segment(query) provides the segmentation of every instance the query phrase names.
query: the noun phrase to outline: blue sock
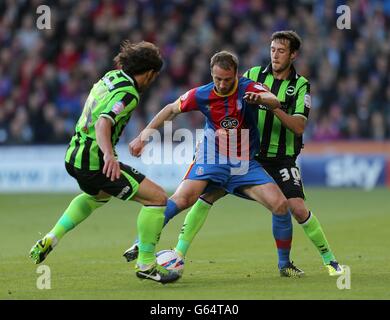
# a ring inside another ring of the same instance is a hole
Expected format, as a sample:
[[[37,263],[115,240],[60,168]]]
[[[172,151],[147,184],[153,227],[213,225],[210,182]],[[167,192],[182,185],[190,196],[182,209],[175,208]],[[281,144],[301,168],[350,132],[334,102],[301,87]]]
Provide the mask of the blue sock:
[[[165,212],[164,211],[165,218],[164,222],[164,226],[175,216],[181,211],[177,206],[175,202],[172,199],[168,199]]]
[[[288,214],[283,216],[272,214],[272,229],[276,244],[278,252],[278,265],[279,269],[285,267],[289,264],[290,260],[290,254],[292,238],[293,229],[292,224],[290,210]]]
[[[176,204],[172,199],[168,199],[165,212],[164,213],[165,216],[164,223],[163,227],[164,226],[175,216],[183,210],[181,210],[179,209]],[[139,241],[138,236],[133,244],[137,244]]]

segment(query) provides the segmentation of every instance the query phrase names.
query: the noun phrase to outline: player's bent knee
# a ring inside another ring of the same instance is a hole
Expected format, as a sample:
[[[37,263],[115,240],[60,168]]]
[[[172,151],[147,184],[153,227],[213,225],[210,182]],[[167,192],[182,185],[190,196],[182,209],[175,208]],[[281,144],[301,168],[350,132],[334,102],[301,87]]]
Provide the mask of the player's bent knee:
[[[288,203],[287,199],[283,197],[284,198],[282,198],[276,202],[272,210],[275,215],[284,215],[288,213]]]
[[[308,219],[309,214],[308,210],[305,208],[292,208],[292,210],[291,210],[294,217],[299,223],[304,221]]]
[[[163,189],[156,194],[156,198],[154,199],[155,205],[166,205],[168,198],[168,197],[165,191]]]
[[[174,197],[172,198],[175,202],[178,208],[179,208],[182,210],[186,209],[190,207],[196,202],[197,198],[198,197],[191,196],[187,196],[189,197]]]
[[[148,201],[143,201],[144,206],[145,205],[156,206],[165,206],[167,203],[168,197],[165,191],[160,187],[156,187],[154,191],[153,189],[153,195],[152,199],[146,200]]]

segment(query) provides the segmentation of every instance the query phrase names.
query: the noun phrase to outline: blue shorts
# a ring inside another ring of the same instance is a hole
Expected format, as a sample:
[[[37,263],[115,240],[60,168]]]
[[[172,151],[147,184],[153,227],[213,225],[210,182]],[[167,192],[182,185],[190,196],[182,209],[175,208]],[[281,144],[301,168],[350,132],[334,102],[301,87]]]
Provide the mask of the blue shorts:
[[[219,188],[225,189],[228,193],[249,198],[238,191],[238,188],[251,185],[262,185],[268,183],[275,183],[273,179],[256,160],[251,160],[247,163],[246,161],[247,167],[244,174],[236,174],[235,169],[236,171],[239,165],[225,164],[199,164],[195,162],[190,166],[184,179],[195,180],[207,180],[210,182],[205,192],[211,191],[212,189]]]

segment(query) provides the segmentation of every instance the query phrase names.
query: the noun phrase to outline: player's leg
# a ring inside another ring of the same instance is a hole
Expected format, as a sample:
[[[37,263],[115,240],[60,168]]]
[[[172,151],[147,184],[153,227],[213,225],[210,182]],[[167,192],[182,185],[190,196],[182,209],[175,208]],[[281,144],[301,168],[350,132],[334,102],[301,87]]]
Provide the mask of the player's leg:
[[[263,163],[265,170],[271,175],[282,191],[288,200],[288,205],[292,214],[298,223],[302,225],[304,231],[307,236],[316,247],[329,271],[329,274],[338,274],[342,273],[342,269],[338,264],[331,250],[320,224],[315,216],[306,208],[304,200],[305,198],[302,181],[299,169],[293,160],[285,160],[287,161],[268,164]],[[280,224],[280,217],[273,216],[273,229],[277,228]]]
[[[240,188],[240,192],[241,192],[247,196],[258,202],[264,206],[276,215],[287,215],[288,211],[288,204],[287,200],[282,193],[278,187],[275,183],[268,183],[260,185],[251,185]]]
[[[273,229],[278,255],[278,266],[279,270],[282,270],[290,265],[290,256],[292,237],[292,228],[291,219],[289,224],[288,220],[289,213],[286,199],[275,183],[268,183],[263,185],[248,186],[241,189],[241,192],[265,206],[279,222],[279,227]]]
[[[191,243],[196,235],[203,225],[205,221],[211,206],[205,199],[198,199],[201,194],[205,191],[207,192],[216,189],[225,184],[228,179],[229,169],[229,165],[207,164],[195,164],[191,166],[185,177],[186,181],[202,181],[207,182],[193,192],[191,187],[189,187],[185,184],[180,185],[176,193],[171,198],[181,207],[188,207],[192,205],[196,202],[194,206],[186,216],[183,226],[180,233],[178,242],[175,249],[184,257]],[[216,192],[215,198],[221,196]],[[188,189],[188,191],[184,193],[183,189]],[[209,196],[209,198],[213,198],[213,196]]]
[[[201,195],[191,209],[187,214],[181,230],[175,250],[184,258],[187,252],[192,242],[196,235],[202,227],[214,202],[226,195],[226,191],[222,188],[218,188]]]
[[[164,282],[168,282],[175,281],[174,277],[179,277],[179,275],[171,271],[167,271],[156,263],[155,251],[155,246],[157,243],[163,226],[165,205],[163,208],[157,215],[156,206],[149,207],[147,211],[145,205],[138,216],[137,227],[139,240],[138,245],[138,256],[136,269],[137,269],[136,275],[140,278],[149,279],[162,282],[159,278],[163,279],[165,278]],[[208,181],[202,181],[184,180],[176,195],[177,199],[184,197],[195,203],[196,198],[202,193]],[[145,181],[141,185],[137,194],[133,199],[142,202],[146,200],[149,201],[152,196],[152,200],[157,189],[149,184],[142,185]],[[151,207],[154,211],[150,211]]]
[[[277,163],[273,160],[270,164],[262,162],[263,167],[266,171],[272,177],[279,187],[287,199],[292,195],[298,195],[300,191],[299,182],[294,179],[290,169],[291,169],[291,165],[289,162],[285,164]],[[280,261],[284,261],[283,255],[286,250],[290,251],[291,245],[288,249],[284,245],[284,239],[291,239],[292,242],[293,227],[291,218],[291,214],[280,216],[272,214],[272,230],[278,252],[279,258]],[[284,262],[279,262],[279,266],[282,263]],[[296,175],[294,171],[294,178]]]
[[[66,167],[68,172],[77,179],[80,187],[84,192],[73,199],[53,228],[41,239],[37,241],[30,251],[30,256],[36,264],[41,263],[59,242],[65,234],[73,229],[88,217],[89,217],[92,212],[102,206],[110,200],[110,195],[96,188],[92,185],[88,183],[87,173],[75,169],[67,165]]]
[[[184,179],[180,184],[173,195],[171,196],[169,200],[172,205],[171,211],[165,213],[166,219],[166,223],[174,216],[178,213],[188,208],[193,205],[204,191],[208,183],[208,180],[196,180]]]
[[[74,198],[62,216],[58,221],[54,227],[48,234],[51,235],[58,241],[68,232],[73,229],[84,220],[89,217],[92,212],[105,204],[110,200],[111,196],[104,192],[100,191],[97,195],[90,195],[86,193],[83,193]]]
[[[86,193],[82,193],[73,199],[53,228],[45,235],[43,239],[37,241],[37,242],[30,251],[30,256],[36,264],[41,263],[58,243],[64,235],[73,229],[88,217],[93,211],[102,206],[110,200],[110,196],[104,193],[93,196]]]
[[[294,277],[299,277],[305,274],[290,261],[290,256],[292,237],[292,225],[289,210],[288,212],[287,200],[275,182],[256,161],[250,161],[249,170],[247,174],[243,176],[232,177],[230,184],[228,186],[228,190],[232,191],[236,194],[240,195],[240,191],[248,197],[259,202],[267,208],[273,213],[273,221],[275,218],[278,222],[278,226],[273,229],[278,255],[278,266],[281,276]]]
[[[290,255],[293,230],[289,211],[288,210],[288,202],[276,184],[272,183],[268,183],[266,184],[247,187],[242,189],[242,192],[253,199],[262,204],[272,212],[273,218],[273,234],[274,236],[278,254],[278,267],[281,272],[281,275],[286,276],[298,276],[303,275],[304,272],[293,266],[290,260]],[[277,221],[277,227],[275,227],[275,221]]]
[[[263,205],[272,212],[273,216],[278,222],[278,228],[273,228],[275,240],[278,251],[278,266],[280,270],[290,265],[290,254],[292,238],[292,226],[287,200],[275,182],[256,161],[250,161],[249,170],[247,174],[243,176],[232,177],[229,187],[236,195],[241,193]]]
[[[155,247],[159,239],[163,225],[164,217],[164,213],[166,206],[167,196],[164,190],[159,186],[150,180],[145,178],[140,185],[138,191],[132,199],[133,200],[143,204],[138,216],[137,223],[137,229],[139,238],[138,249],[139,247],[138,265],[143,266],[149,266],[155,264]]]
[[[197,199],[203,192],[208,182],[204,180],[187,180],[183,180],[173,195],[168,199],[164,212],[163,227],[176,215],[180,212],[186,209],[195,203]],[[131,247],[125,251],[123,255],[128,262],[132,261],[138,258],[139,250],[139,233],[137,238]]]
[[[184,258],[194,237],[203,225],[211,208],[213,203],[227,194],[223,189],[218,189],[211,192],[208,192],[200,196],[189,212],[187,214],[183,226],[180,233],[178,242],[175,248]],[[124,256],[128,262],[135,260],[138,256],[138,243],[139,241],[137,237],[136,242],[128,249],[124,252]],[[181,212],[181,209],[177,209],[177,213]],[[165,222],[167,219],[165,214]],[[167,206],[166,212],[168,209],[168,205]],[[169,203],[170,199],[169,198],[168,203]]]
[[[108,181],[101,187],[104,191],[122,200],[133,200],[143,204],[137,219],[137,228],[140,235],[140,257],[139,268],[136,269],[136,274],[139,278],[148,279],[163,283],[176,281],[180,276],[176,273],[160,268],[155,262],[155,258],[154,251],[160,235],[164,218],[164,212],[166,204],[167,196],[163,189],[133,168],[124,164],[120,163],[121,171],[120,178],[113,182]]]
[[[189,226],[186,228],[182,228],[176,248],[177,251],[184,257],[186,254],[193,239],[202,226],[214,202],[226,195],[226,191],[222,189],[216,189],[212,191],[202,194],[191,208],[191,209],[187,214],[185,219],[184,226]],[[164,225],[174,216],[181,212],[183,209],[178,208],[175,202],[170,198],[167,202],[167,207],[164,213],[165,216]],[[131,247],[125,251],[123,255],[129,263],[138,258],[138,244],[139,240],[138,237]],[[167,210],[171,216],[168,220],[167,218]],[[196,221],[195,225],[192,221]]]
[[[207,188],[208,182],[207,180],[193,180],[187,179],[183,180],[175,192],[168,201],[171,203],[171,210],[165,212],[165,224],[174,216],[180,212],[194,205],[198,201],[204,202],[205,201],[211,204],[225,194],[225,192],[214,188],[210,189]],[[204,191],[208,191],[203,195],[202,195]]]
[[[204,192],[207,192],[206,187],[208,186],[209,182],[213,184],[213,190],[226,182],[228,169],[226,165],[206,164],[193,162],[189,168],[183,180],[175,192],[170,199],[174,203],[177,210],[181,211],[188,208],[193,205]],[[168,213],[165,215],[169,216],[172,214]]]
[[[149,180],[146,180],[145,183],[142,182],[137,194],[132,199],[141,203],[149,204],[156,201],[166,202],[166,195],[164,190]],[[137,235],[136,240],[132,246],[124,252],[123,256],[127,259],[128,262],[132,261],[138,258],[139,250],[139,239]],[[150,192],[157,192],[158,198],[152,198],[155,194]],[[157,199],[164,196],[164,201],[159,200]],[[166,208],[166,206],[163,207]]]
[[[224,177],[223,168],[213,165],[201,165],[201,170],[197,169],[200,167],[194,161],[190,166],[184,178],[173,195],[168,200],[166,209],[164,213],[165,218],[164,221],[164,227],[175,215],[193,205],[204,191],[207,185],[209,180],[214,181],[219,184],[223,183],[222,178]],[[135,260],[138,256],[138,237],[131,247],[125,251],[123,255],[128,262]]]
[[[279,227],[274,229],[274,235],[276,242],[278,253],[278,268],[282,277],[301,277],[304,275],[304,271],[295,266],[290,260],[290,255],[292,239],[292,228],[291,219],[286,219],[290,214],[288,209],[287,200],[275,184],[268,183],[264,185],[259,185],[243,188],[242,192],[253,199],[262,204],[271,211],[274,217],[278,222]]]
[[[330,247],[320,223],[315,215],[310,211],[306,208],[304,200],[301,198],[288,198],[289,207],[294,217],[297,221],[302,227],[306,235],[311,241],[318,251],[329,273],[329,275],[334,276],[343,274],[344,271],[337,261],[337,260]]]

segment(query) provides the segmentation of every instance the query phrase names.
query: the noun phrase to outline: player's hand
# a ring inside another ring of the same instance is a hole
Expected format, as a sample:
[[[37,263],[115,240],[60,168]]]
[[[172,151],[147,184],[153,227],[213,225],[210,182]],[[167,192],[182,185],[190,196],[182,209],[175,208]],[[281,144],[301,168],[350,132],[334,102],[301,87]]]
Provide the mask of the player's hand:
[[[115,180],[120,178],[120,173],[121,175],[120,169],[120,165],[119,163],[113,154],[109,153],[105,154],[104,153],[103,161],[104,159],[103,175],[104,173],[108,179],[109,177],[111,181],[115,181]]]
[[[262,104],[263,100],[261,96],[261,93],[250,92],[246,92],[243,98],[244,98],[245,101],[251,104],[258,104],[258,105]]]
[[[140,157],[144,147],[144,142],[142,141],[141,136],[139,136],[129,143],[129,150],[130,154],[136,157]]]

